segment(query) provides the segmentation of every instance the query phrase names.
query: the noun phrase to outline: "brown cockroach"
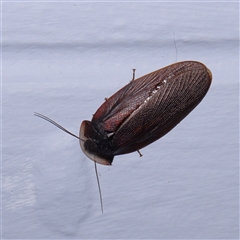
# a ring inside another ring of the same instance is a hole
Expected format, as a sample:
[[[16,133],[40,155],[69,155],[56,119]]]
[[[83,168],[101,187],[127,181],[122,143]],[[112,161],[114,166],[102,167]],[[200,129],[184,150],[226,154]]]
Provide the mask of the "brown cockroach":
[[[175,127],[181,121],[199,104],[206,94],[211,84],[212,78],[211,72],[204,64],[194,61],[184,61],[173,64],[150,73],[139,78],[135,79],[135,68],[133,71],[133,79],[129,83],[107,99],[98,109],[93,116],[91,121],[84,120],[80,127],[79,136],[74,135],[52,120],[38,113],[34,114],[50,122],[66,132],[78,138],[82,150],[86,156],[95,162],[95,169],[97,163],[105,165],[111,165],[113,161],[114,156],[133,152],[143,148],[162,137]]]

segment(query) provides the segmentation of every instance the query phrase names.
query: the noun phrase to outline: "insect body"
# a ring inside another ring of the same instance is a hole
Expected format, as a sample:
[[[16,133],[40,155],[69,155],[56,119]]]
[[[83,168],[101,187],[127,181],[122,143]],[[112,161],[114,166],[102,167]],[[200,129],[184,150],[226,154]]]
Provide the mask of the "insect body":
[[[199,62],[193,61],[185,61],[176,63],[148,74],[137,79],[134,79],[128,84],[118,91],[104,102],[95,113],[91,121],[83,121],[80,128],[79,137],[80,145],[85,155],[95,162],[105,165],[111,165],[114,156],[134,152],[150,144],[163,136],[171,130],[199,104],[206,94],[211,84],[212,76],[211,72],[206,66]]]

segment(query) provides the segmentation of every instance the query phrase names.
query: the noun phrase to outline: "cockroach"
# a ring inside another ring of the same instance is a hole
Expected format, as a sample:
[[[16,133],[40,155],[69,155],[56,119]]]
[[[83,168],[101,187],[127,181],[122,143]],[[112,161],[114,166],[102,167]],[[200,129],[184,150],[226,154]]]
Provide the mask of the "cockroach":
[[[68,133],[79,139],[81,149],[87,157],[97,163],[105,165],[111,165],[115,156],[138,151],[162,137],[175,127],[179,123],[199,104],[209,90],[212,79],[211,71],[202,63],[194,61],[183,61],[168,66],[150,73],[139,78],[135,79],[135,68],[133,71],[133,79],[125,86],[110,97],[105,99],[105,101],[98,109],[93,116],[91,121],[84,120],[80,127],[79,136],[74,135],[52,120],[40,114],[35,113],[36,116],[43,118]]]

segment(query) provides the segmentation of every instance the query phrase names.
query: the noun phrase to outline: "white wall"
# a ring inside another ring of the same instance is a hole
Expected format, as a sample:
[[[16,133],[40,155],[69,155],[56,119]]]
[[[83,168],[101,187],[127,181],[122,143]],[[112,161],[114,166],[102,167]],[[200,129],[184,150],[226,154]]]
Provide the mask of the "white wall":
[[[2,174],[3,238],[32,239],[36,238],[49,239],[134,239],[162,239],[188,239],[192,238],[205,239],[239,239],[239,204],[238,200],[239,186],[238,138],[239,132],[239,4],[235,2],[168,2],[91,2],[22,2],[2,2]],[[112,167],[98,166],[104,203],[104,214],[101,213],[93,162],[88,160],[81,151],[77,140],[33,115],[35,111],[46,115],[76,134],[82,121],[86,119],[90,120],[97,108],[103,103],[104,99],[129,82],[132,76],[132,68],[136,68],[138,77],[177,61],[194,60],[203,62],[213,72],[213,83],[208,94],[203,101],[194,111],[166,136],[141,151],[144,156],[140,159],[137,153],[115,157]]]

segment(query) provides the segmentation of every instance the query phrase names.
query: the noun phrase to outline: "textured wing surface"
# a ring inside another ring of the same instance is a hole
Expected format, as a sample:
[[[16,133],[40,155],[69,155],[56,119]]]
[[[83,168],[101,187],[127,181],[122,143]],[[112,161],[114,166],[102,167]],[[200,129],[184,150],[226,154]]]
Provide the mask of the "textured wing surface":
[[[195,62],[180,62],[164,68],[158,70],[132,81],[109,98],[99,108],[93,116],[92,121],[100,125],[106,131],[112,132],[116,132],[121,125],[136,109],[140,107],[147,98],[151,96],[153,90],[155,89],[163,83],[163,81],[168,79],[173,78],[178,75],[182,72],[189,68],[191,69],[193,66],[191,65],[198,65],[203,66],[202,64]]]
[[[148,84],[152,86],[148,91],[148,95],[134,111],[133,111],[119,128],[113,137],[113,142],[118,143],[116,147],[116,154],[128,153],[142,148],[158,139],[170,131],[174,127],[196,107],[207,93],[211,83],[211,73],[204,65],[194,62],[183,62],[183,63],[172,65],[176,68],[167,74],[166,71],[161,71],[161,70],[154,72],[155,77],[151,79],[151,75],[146,75],[149,82],[155,79],[154,84]]]

